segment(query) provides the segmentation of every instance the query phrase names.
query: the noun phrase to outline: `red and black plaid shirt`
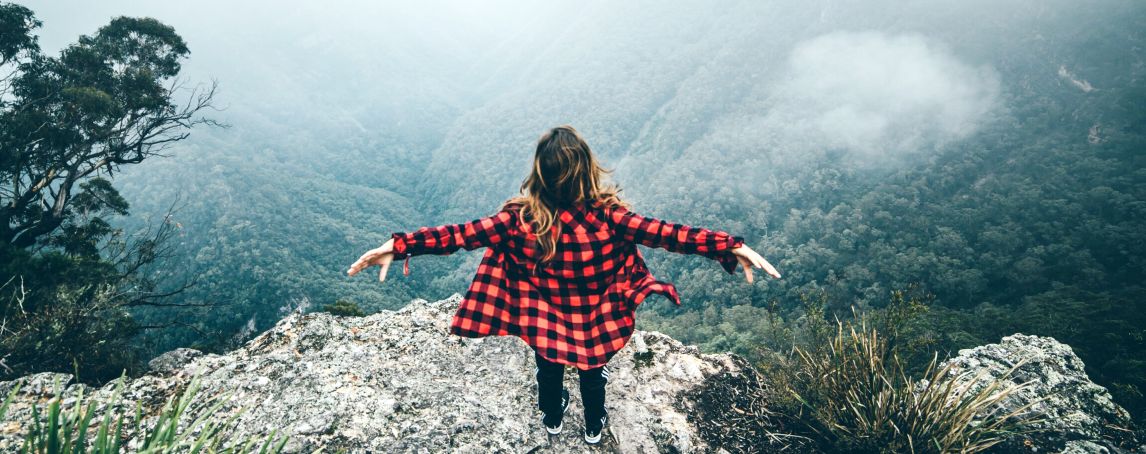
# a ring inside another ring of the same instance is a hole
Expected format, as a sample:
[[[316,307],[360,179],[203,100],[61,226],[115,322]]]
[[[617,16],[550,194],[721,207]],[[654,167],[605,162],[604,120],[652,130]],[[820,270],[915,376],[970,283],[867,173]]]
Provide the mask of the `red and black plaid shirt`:
[[[663,248],[673,252],[700,255],[717,260],[728,273],[733,273],[738,262],[730,250],[743,245],[743,238],[723,232],[691,227],[640,216],[621,207],[606,207],[597,201],[558,211],[561,224],[556,256],[548,263],[536,265],[540,249],[528,223],[519,218],[519,206],[509,206],[494,215],[466,223],[422,228],[411,233],[393,233],[395,259],[406,259],[404,273],[409,275],[409,256],[426,254],[446,255],[462,249],[487,248],[475,276],[451,324],[450,333],[465,337],[515,334],[551,361],[586,369],[602,366],[629,340],[634,328],[634,310],[649,293],[660,293],[679,305],[680,300],[674,284],[653,279],[636,244]]]

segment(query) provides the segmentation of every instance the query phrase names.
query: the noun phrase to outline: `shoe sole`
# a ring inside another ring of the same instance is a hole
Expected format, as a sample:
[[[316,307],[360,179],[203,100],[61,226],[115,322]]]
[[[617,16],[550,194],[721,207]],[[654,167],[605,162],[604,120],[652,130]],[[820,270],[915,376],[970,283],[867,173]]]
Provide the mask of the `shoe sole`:
[[[545,426],[546,431],[551,435],[556,435],[561,433],[563,429],[563,422],[556,428],[552,428]],[[563,412],[563,415],[567,413],[570,405],[567,402]]]
[[[601,431],[596,434],[596,435],[591,437],[587,434],[584,435],[584,440],[589,444],[596,444],[600,442],[603,433],[605,429],[605,425],[607,424],[607,416],[602,418],[602,426]]]

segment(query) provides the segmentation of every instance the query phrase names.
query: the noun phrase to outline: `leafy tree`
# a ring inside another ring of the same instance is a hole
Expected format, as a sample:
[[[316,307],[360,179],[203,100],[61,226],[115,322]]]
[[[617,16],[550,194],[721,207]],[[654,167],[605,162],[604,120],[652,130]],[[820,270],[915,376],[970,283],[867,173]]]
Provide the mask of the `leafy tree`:
[[[184,89],[176,77],[189,50],[174,29],[153,19],[120,17],[52,57],[41,53],[33,32],[41,24],[26,7],[0,3],[0,95],[0,282],[3,322],[0,332],[0,375],[14,375],[36,370],[76,371],[85,379],[113,378],[132,362],[132,351],[125,342],[143,327],[134,322],[127,309],[132,306],[163,305],[162,298],[187,286],[164,292],[146,274],[147,266],[171,254],[166,241],[179,227],[168,219],[138,237],[128,238],[108,220],[128,213],[129,205],[109,180],[122,167],[162,154],[170,145],[188,137],[189,129],[198,124],[216,124],[199,113],[209,107],[216,88],[192,89],[187,102],[175,103],[173,94]]]

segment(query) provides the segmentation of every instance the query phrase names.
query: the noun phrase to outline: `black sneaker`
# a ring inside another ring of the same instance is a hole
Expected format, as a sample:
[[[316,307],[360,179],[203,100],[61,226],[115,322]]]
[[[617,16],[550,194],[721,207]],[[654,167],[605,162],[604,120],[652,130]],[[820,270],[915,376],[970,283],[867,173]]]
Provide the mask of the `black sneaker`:
[[[551,416],[547,414],[543,416],[543,424],[549,434],[559,434],[562,430],[563,426],[562,417],[568,408],[569,400],[569,395],[568,391],[563,389],[562,392],[561,409],[561,413]]]
[[[606,414],[601,417],[599,423],[595,421],[587,421],[584,438],[587,443],[592,444],[596,444],[601,441],[601,436],[604,427],[607,422],[608,415]]]

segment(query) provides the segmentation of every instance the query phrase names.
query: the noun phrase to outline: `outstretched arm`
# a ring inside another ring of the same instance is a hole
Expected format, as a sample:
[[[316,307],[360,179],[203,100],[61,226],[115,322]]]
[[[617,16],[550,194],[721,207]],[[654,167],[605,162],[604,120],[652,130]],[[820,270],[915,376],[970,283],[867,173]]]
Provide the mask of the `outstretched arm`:
[[[729,274],[733,273],[738,262],[744,266],[747,280],[750,284],[753,280],[752,267],[759,267],[775,278],[780,278],[779,272],[760,255],[744,244],[743,238],[723,232],[668,222],[636,214],[623,207],[612,207],[607,210],[609,219],[615,230],[627,241],[651,247],[663,248],[672,252],[701,255],[718,261]]]
[[[347,272],[350,277],[367,267],[377,265],[382,267],[379,278],[383,282],[393,259],[407,259],[406,275],[408,272],[408,257],[426,254],[447,255],[461,249],[471,250],[480,247],[488,247],[498,243],[509,236],[513,227],[514,213],[506,209],[494,215],[460,224],[445,225],[434,227],[424,227],[409,233],[401,232],[393,233],[388,241],[378,248],[366,252],[353,264]]]
[[[392,234],[394,258],[398,259],[424,254],[447,255],[460,249],[471,250],[481,247],[488,247],[498,243],[511,235],[510,231],[513,226],[513,212],[506,210],[491,216],[460,224],[445,225],[434,227],[423,227],[411,233],[400,232]]]

